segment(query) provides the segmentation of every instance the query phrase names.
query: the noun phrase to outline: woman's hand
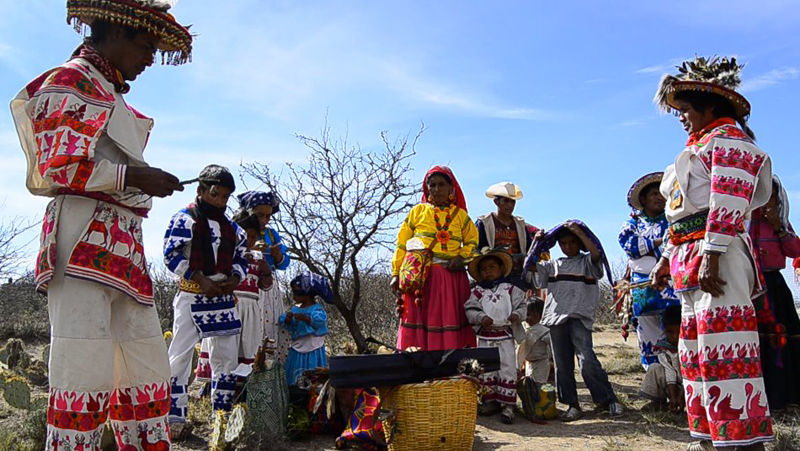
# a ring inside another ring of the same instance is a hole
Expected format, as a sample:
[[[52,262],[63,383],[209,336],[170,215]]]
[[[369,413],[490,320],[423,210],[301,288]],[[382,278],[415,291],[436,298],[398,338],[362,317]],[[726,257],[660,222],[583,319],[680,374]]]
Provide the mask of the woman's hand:
[[[464,258],[460,256],[456,256],[450,260],[448,264],[447,269],[454,272],[462,270],[464,265]]]
[[[717,253],[705,253],[704,252],[699,271],[699,282],[701,290],[710,294],[714,297],[721,297],[724,293],[723,286],[727,284],[719,275],[719,259],[721,254]]]
[[[399,290],[399,277],[397,276],[393,276],[391,280],[390,285],[392,291],[395,296],[395,297],[400,298],[401,294]]]
[[[311,320],[310,316],[306,314],[302,314],[298,313],[299,314],[294,314],[294,318],[299,321],[305,322],[310,324]]]
[[[269,249],[272,257],[276,265],[281,263],[283,260],[283,255],[281,251],[281,246],[279,242],[278,244],[271,245]]]
[[[294,315],[291,311],[287,311],[285,316],[285,320],[284,321],[286,325],[291,324]]]
[[[666,258],[661,258],[651,272],[650,275],[651,286],[655,289],[660,291],[667,288],[671,274],[670,273],[669,260]]]
[[[764,210],[763,218],[769,223],[775,232],[780,231],[783,227],[782,221],[777,210],[774,208],[767,207]]]

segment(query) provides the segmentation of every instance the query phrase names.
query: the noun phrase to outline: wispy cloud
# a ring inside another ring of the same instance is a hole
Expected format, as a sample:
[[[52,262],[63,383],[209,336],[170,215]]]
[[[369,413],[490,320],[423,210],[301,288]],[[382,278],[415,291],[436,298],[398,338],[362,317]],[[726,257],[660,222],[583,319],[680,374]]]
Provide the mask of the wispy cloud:
[[[646,121],[642,119],[630,119],[632,120],[627,120],[620,123],[619,125],[622,127],[636,127],[644,125]]]
[[[669,72],[673,71],[676,65],[680,64],[685,58],[676,57],[660,63],[640,68],[634,71],[634,74],[649,75],[658,74],[658,75]]]
[[[766,73],[744,81],[741,90],[743,92],[752,92],[773,86],[785,81],[800,78],[800,69],[793,67],[785,67],[772,70]]]

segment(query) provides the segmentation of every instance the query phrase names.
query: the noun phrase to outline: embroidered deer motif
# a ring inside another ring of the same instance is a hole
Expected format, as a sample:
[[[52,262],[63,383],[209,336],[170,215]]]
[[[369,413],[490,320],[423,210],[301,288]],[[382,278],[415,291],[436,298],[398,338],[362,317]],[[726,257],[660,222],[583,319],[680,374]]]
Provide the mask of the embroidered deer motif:
[[[130,258],[132,252],[134,240],[133,240],[129,231],[120,227],[120,216],[116,215],[110,229],[111,239],[110,249],[113,251],[116,245],[121,243],[127,247],[127,253],[123,256]]]
[[[169,441],[165,440],[159,440],[155,442],[150,442],[148,428],[147,424],[142,423],[138,425],[139,437],[141,447],[146,451],[166,451],[170,450],[170,445]]]

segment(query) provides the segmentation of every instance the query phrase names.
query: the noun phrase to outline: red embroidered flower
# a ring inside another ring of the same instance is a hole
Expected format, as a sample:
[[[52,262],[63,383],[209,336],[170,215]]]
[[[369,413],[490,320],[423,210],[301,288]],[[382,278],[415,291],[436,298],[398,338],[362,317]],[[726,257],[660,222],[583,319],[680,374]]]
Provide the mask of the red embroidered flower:
[[[714,369],[711,365],[711,364],[707,362],[703,362],[700,366],[700,373],[704,379],[710,379],[713,377],[714,373]]]
[[[727,380],[730,374],[730,371],[727,364],[723,363],[719,363],[713,370],[713,373],[716,378],[720,380]]]
[[[711,324],[711,328],[714,332],[719,333],[726,331],[727,327],[727,322],[722,318],[718,317],[713,320]]]
[[[740,377],[744,375],[747,370],[747,366],[745,362],[741,359],[734,359],[731,364],[730,368],[733,373],[739,375]]]
[[[735,331],[741,331],[744,329],[745,321],[740,317],[735,317],[731,318],[730,323],[731,328]]]
[[[749,378],[752,378],[761,377],[761,368],[760,364],[757,360],[755,361],[751,361],[747,366],[747,374]]]
[[[750,331],[756,331],[757,329],[757,321],[755,317],[756,316],[750,316],[746,318],[745,323],[745,330]]]
[[[740,440],[744,439],[748,435],[746,427],[743,421],[734,420],[727,423],[725,427],[725,436],[732,440]]]
[[[449,242],[451,238],[451,233],[447,230],[441,230],[437,232],[436,236],[436,240],[440,243],[445,244]]]

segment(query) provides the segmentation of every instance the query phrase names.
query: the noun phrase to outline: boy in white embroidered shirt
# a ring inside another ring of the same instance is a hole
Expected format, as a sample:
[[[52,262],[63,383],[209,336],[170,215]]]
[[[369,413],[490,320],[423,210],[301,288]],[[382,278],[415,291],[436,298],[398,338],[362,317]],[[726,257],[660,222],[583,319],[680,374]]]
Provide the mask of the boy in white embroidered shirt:
[[[479,347],[497,347],[500,355],[500,371],[481,375],[482,384],[490,390],[483,398],[479,412],[483,415],[490,415],[501,411],[501,420],[508,424],[512,422],[517,399],[515,342],[524,339],[524,332],[521,321],[526,312],[525,301],[525,292],[505,280],[513,265],[510,254],[502,250],[485,250],[469,264],[470,275],[478,282],[465,306],[465,314],[477,333]]]

